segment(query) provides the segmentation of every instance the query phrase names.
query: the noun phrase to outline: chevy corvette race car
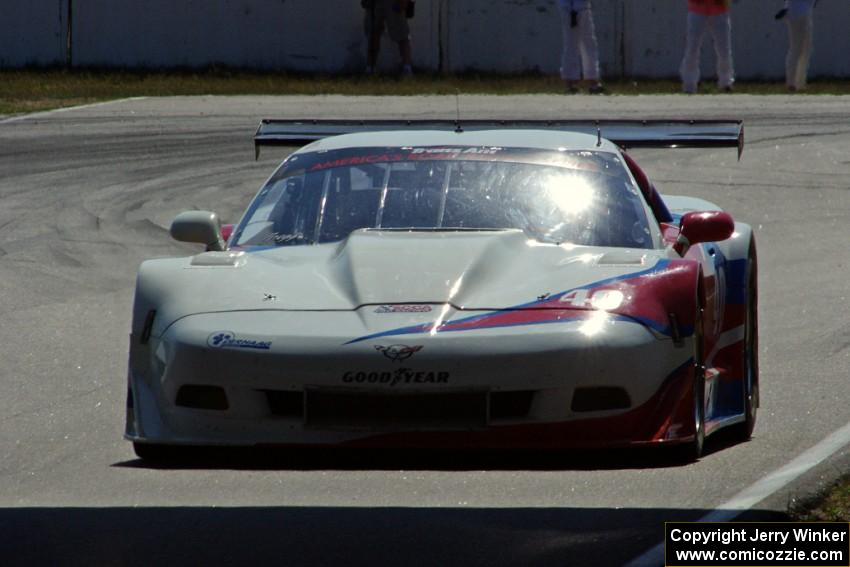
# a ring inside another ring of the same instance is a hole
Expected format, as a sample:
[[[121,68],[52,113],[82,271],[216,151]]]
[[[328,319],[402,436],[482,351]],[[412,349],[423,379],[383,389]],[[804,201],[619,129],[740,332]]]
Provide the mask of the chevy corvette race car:
[[[141,458],[157,458],[176,445],[509,448],[568,448],[649,445],[674,445],[690,459],[700,457],[706,436],[729,426],[742,441],[752,434],[758,403],[756,248],[752,229],[703,199],[662,195],[625,149],[639,147],[734,147],[743,150],[743,125],[736,121],[609,122],[273,121],[263,121],[255,137],[256,146],[307,144],[288,156],[259,191],[237,225],[222,227],[215,213],[194,210],[177,216],[170,229],[174,239],[206,245],[206,251],[190,257],[144,261],[138,273],[129,355],[126,435]]]

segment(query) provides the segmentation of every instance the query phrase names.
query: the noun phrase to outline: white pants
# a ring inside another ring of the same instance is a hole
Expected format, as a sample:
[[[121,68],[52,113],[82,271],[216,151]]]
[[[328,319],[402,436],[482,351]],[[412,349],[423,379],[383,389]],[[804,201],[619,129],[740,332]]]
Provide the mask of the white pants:
[[[729,13],[719,15],[709,16],[689,12],[687,22],[687,36],[685,53],[680,68],[680,73],[685,91],[692,92],[696,91],[700,76],[700,57],[702,44],[706,31],[710,32],[714,43],[717,65],[718,87],[723,88],[731,87],[734,81],[731,40],[731,19]]]
[[[582,79],[593,81],[598,81],[600,77],[598,49],[592,12],[589,8],[577,12],[577,27],[571,27],[571,17],[570,10],[562,6],[561,11],[563,46],[560,73],[562,79],[568,81],[578,81]]]
[[[800,90],[806,87],[808,69],[813,43],[813,21],[812,14],[794,17],[786,16],[789,40],[789,47],[786,58],[786,85]]]

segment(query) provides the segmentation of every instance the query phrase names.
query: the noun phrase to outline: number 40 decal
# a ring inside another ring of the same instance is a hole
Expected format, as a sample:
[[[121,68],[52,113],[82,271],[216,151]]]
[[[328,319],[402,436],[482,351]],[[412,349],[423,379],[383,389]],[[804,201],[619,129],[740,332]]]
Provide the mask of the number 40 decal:
[[[590,308],[604,310],[610,310],[618,308],[622,303],[624,299],[624,294],[618,290],[601,290],[579,289],[568,292],[560,298],[559,302],[569,303],[571,306],[581,308]]]

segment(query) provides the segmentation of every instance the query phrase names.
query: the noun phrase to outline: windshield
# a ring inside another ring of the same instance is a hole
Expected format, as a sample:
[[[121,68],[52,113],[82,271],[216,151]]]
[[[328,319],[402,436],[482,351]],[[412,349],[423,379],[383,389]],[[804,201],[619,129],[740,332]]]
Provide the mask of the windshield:
[[[605,152],[564,152],[485,147],[407,148],[353,148],[295,155],[288,159],[260,191],[237,229],[233,242],[238,246],[284,246],[336,242],[358,229],[394,229],[450,231],[519,229],[538,242],[651,249],[653,243],[642,198],[618,156]]]

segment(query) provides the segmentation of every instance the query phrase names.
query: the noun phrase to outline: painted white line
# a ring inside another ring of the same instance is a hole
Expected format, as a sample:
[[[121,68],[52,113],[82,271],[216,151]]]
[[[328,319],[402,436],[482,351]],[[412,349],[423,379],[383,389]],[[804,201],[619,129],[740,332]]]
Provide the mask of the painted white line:
[[[128,97],[114,100],[96,103],[66,107],[45,111],[15,116],[0,120],[0,125],[10,123],[17,122],[69,111],[92,108],[102,106],[111,105],[123,102],[141,100],[149,97]]]
[[[850,443],[850,422],[785,465],[764,477],[740,492],[697,521],[702,522],[719,522],[730,521],[756,504],[784,487]],[[626,567],[657,567],[664,564],[663,542],[626,564]]]

